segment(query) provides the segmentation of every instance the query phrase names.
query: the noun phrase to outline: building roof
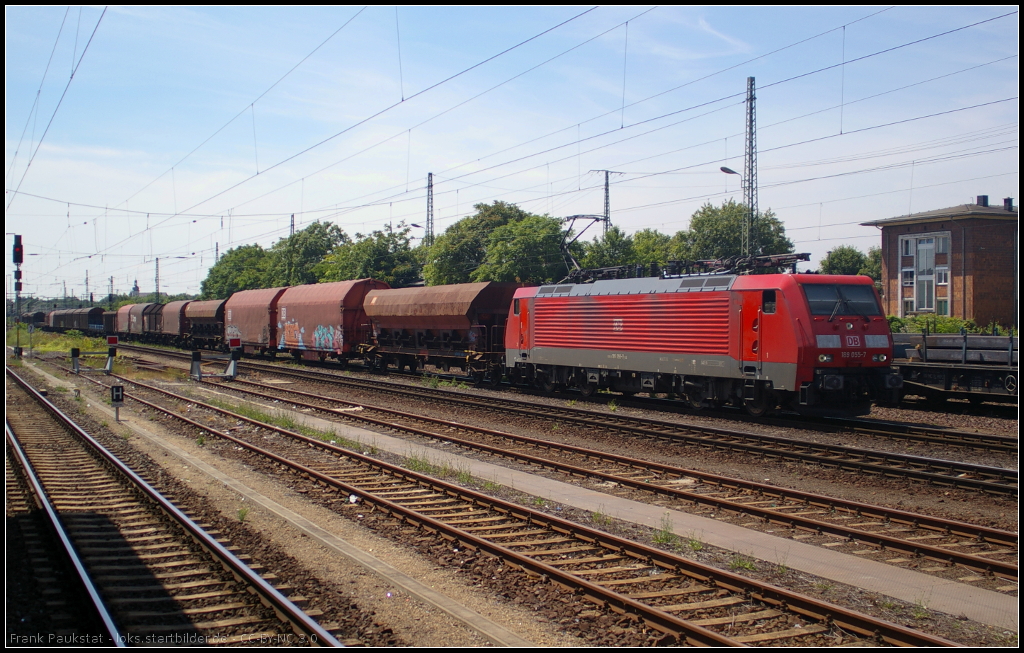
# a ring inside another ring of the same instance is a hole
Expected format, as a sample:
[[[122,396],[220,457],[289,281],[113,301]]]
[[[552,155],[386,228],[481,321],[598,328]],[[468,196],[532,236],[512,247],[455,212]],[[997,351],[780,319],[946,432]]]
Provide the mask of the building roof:
[[[978,218],[1011,220],[1016,221],[1018,217],[1018,207],[1014,206],[1008,211],[1001,205],[995,206],[991,205],[987,206],[976,204],[966,204],[957,206],[861,223],[861,226],[876,226],[881,227],[932,222],[940,220],[960,218]]]

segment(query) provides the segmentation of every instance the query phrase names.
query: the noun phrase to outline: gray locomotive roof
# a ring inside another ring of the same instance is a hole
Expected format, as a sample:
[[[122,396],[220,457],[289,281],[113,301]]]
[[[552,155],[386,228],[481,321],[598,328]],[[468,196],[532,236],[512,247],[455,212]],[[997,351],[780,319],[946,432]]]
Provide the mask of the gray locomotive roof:
[[[589,296],[694,292],[705,292],[729,290],[736,279],[736,275],[703,275],[664,279],[651,277],[643,278],[605,280],[597,281],[591,284],[558,284],[541,286],[536,294],[538,298],[553,296]]]

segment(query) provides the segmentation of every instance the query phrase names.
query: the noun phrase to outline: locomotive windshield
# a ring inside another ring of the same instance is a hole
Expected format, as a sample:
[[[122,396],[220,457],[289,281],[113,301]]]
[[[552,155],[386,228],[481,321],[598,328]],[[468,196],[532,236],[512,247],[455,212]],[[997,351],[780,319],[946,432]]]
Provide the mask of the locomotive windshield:
[[[830,315],[830,320],[837,315],[874,316],[882,314],[878,301],[872,287],[868,285],[822,284],[802,284],[812,315]]]

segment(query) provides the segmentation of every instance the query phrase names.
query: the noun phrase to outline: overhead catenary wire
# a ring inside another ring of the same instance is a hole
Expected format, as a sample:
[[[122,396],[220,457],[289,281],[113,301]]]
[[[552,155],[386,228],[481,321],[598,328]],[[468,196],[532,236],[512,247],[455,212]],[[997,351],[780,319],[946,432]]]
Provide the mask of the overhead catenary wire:
[[[362,119],[340,131],[277,162],[263,170],[264,173],[276,168],[372,120],[409,100],[413,99],[449,82],[540,37],[593,11],[597,7],[592,7],[584,11],[512,46],[423,89],[399,102],[394,103]],[[248,182],[257,176],[252,175],[184,210],[187,212],[220,196]],[[123,240],[113,246],[122,244]]]
[[[34,149],[30,158],[15,190],[7,204],[6,210],[9,210],[34,160],[46,136],[74,78],[104,16],[108,8],[105,7],[99,18],[88,41],[83,49],[82,55],[71,74],[66,86],[50,118],[44,131]]]
[[[25,126],[20,137],[13,156],[11,163],[5,176],[5,178],[12,175],[23,140],[34,115],[37,115],[39,102],[43,86],[59,42],[67,16],[70,10],[70,5],[66,11],[61,23],[60,27],[41,79],[31,107],[27,116]]]
[[[304,215],[308,214],[311,215],[318,215],[313,212],[319,209],[312,209],[309,211],[302,210],[300,206],[300,213]],[[552,186],[557,190],[559,185],[556,180],[552,180]],[[408,156],[407,154],[407,176],[406,185],[408,185],[408,169],[409,165]],[[560,195],[563,199],[559,201],[568,201],[566,195]],[[368,203],[364,206],[369,207],[375,205],[372,203]],[[418,189],[408,189],[406,190],[410,190],[415,193]],[[408,202],[409,201],[415,201],[416,198],[409,198]],[[485,184],[477,184],[480,186],[485,186]],[[383,202],[378,201],[378,206]],[[206,214],[194,214],[197,215],[208,215]],[[661,172],[660,174],[669,174],[667,173]],[[523,189],[519,189],[520,193]],[[587,189],[580,189],[585,191]],[[850,104],[847,101],[846,104]],[[359,208],[358,206],[354,208]],[[305,177],[302,178],[305,179]],[[578,181],[579,180],[573,180]]]
[[[829,33],[833,32],[846,26],[849,25],[862,21],[882,13],[888,9],[883,9],[883,10],[869,14],[870,15],[855,20],[845,24],[845,25],[822,32],[806,39],[801,40],[783,47],[777,49],[763,55],[758,56],[748,60],[743,63],[749,63],[771,55],[785,50],[800,44],[819,37]],[[650,96],[649,97],[639,101],[630,104],[629,106],[633,106],[640,103],[659,96],[679,89],[702,80],[707,79],[714,76],[735,68],[742,64],[738,64],[737,66],[731,66],[715,72],[705,76],[696,80],[692,80],[692,81],[675,87],[666,91]],[[995,20],[995,18],[991,19],[989,19],[985,21],[981,21],[978,23],[973,23],[969,25],[954,29],[955,30],[950,30],[937,35],[933,35],[929,37],[923,38],[925,39],[920,39],[913,41],[908,44],[902,44],[898,46],[892,47],[894,48],[889,48],[885,50],[867,55],[858,59],[864,59],[872,56],[876,56],[878,54],[895,50],[910,44],[916,43],[920,42],[924,40],[928,40],[932,38],[964,29],[981,23],[982,22],[988,22],[988,20]],[[768,85],[766,86],[774,86],[778,84],[786,81],[790,81],[794,79],[798,78],[801,76],[805,76],[808,74],[812,74],[815,72],[820,72],[835,67],[833,66],[827,66],[827,67],[819,69],[815,71],[811,71],[810,73],[804,73],[799,76],[795,77],[792,77],[785,80],[780,80],[779,82],[775,82]],[[263,194],[258,197],[238,205],[234,208],[237,208],[237,206],[242,206],[245,204],[260,198],[264,197],[284,188],[285,188],[296,182],[290,182],[290,183],[278,188],[273,191],[268,192]],[[395,198],[401,195],[399,194],[395,195],[393,195],[388,197],[382,198],[378,201],[381,203],[391,201]],[[366,148],[356,153],[355,154],[345,158],[341,161],[347,160],[353,156],[363,153],[373,148],[372,147]],[[607,32],[615,29],[624,24],[622,23],[621,23],[610,29],[605,31],[598,35],[596,36],[600,36]],[[327,166],[327,167],[313,173],[313,175],[318,174],[320,172],[322,172],[332,166]],[[423,124],[434,118],[431,118],[416,125],[416,127],[420,126]],[[729,97],[738,97],[743,95],[742,93],[738,93],[731,96],[726,96]],[[459,164],[461,165],[454,167],[456,168],[449,168],[448,170],[456,169],[457,168],[463,166],[467,164]],[[546,61],[538,65],[542,65],[552,60],[557,57],[553,57],[553,58]],[[532,70],[539,66],[536,66],[522,73],[519,74],[525,74],[525,72],[529,72],[529,70]],[[392,137],[390,138],[395,138],[402,134],[399,132]],[[601,116],[597,116],[597,117],[588,120],[583,122],[588,122],[592,120],[596,119]],[[542,154],[551,150],[545,150],[536,154]],[[480,97],[478,96],[482,94],[478,94],[477,96],[474,96],[474,98],[470,98],[470,100],[474,99],[476,97]],[[494,90],[492,89],[497,87],[496,86],[494,87],[490,87],[492,88],[487,91],[485,91],[485,93],[489,91],[490,90]],[[443,115],[444,111],[442,114],[438,114],[433,117],[435,118],[439,116],[439,115]],[[391,188],[401,188],[401,186],[395,186]],[[592,137],[588,137],[588,139],[591,139],[596,137],[594,136],[590,136]],[[460,106],[466,102],[464,102],[455,106]],[[606,115],[612,112],[605,112],[607,113],[601,115]],[[385,142],[388,140],[392,140],[390,139],[384,139],[386,140],[380,142]],[[264,96],[265,95],[267,91],[268,93],[270,89],[267,89],[269,90],[264,92]],[[629,20],[634,20],[637,16],[634,17]],[[566,51],[566,52],[570,51],[575,48],[571,48],[571,49]],[[556,132],[552,132],[552,134],[557,133],[559,132],[557,130]],[[1004,17],[1009,14],[1005,14],[1001,17]],[[206,214],[209,215],[216,215],[216,213],[212,214]],[[474,173],[477,173],[481,171],[479,171],[474,171]],[[578,46],[583,44],[581,44],[578,45],[574,47],[580,47]],[[447,171],[442,171],[442,175],[445,172]],[[589,39],[587,42],[594,39]],[[335,162],[336,163],[331,165],[333,166],[335,164],[339,162]],[[690,109],[685,109],[682,111],[688,110]],[[650,120],[646,121],[644,122],[650,122]],[[527,143],[531,142],[533,141],[527,141]],[[1011,14],[1015,12],[1010,12],[1010,15]],[[306,175],[307,177],[312,175]],[[223,213],[223,211],[222,211],[218,213]],[[653,120],[658,118],[653,118],[655,119],[650,119]],[[677,112],[679,111],[675,112],[673,113],[679,113]],[[561,131],[565,131],[563,130],[558,130]],[[487,157],[482,157],[485,158],[489,158]],[[508,81],[510,80],[506,80],[506,82]],[[666,115],[670,115],[672,114],[668,114]],[[638,123],[636,124],[640,124],[642,123]],[[481,160],[483,159],[479,159],[477,160]],[[373,204],[369,204],[367,205],[371,205]],[[514,76],[513,78],[510,79],[514,79]],[[340,27],[339,30],[340,32]],[[598,37],[593,37],[596,38]],[[296,66],[297,67],[298,63]],[[725,98],[720,98],[723,99]],[[451,110],[450,108],[449,111]],[[492,155],[487,155],[490,156]],[[520,157],[523,158],[525,157]]]

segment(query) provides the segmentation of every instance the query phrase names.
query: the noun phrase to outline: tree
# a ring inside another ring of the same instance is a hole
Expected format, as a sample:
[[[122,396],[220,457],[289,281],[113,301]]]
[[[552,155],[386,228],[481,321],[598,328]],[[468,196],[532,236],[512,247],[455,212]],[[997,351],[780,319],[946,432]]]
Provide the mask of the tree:
[[[678,233],[673,240],[674,253],[685,254],[685,259],[700,260],[725,258],[742,255],[742,230],[747,211],[745,206],[730,200],[717,207],[707,203],[693,214],[688,230]],[[793,253],[793,243],[785,236],[785,228],[772,211],[768,210],[754,218],[751,230],[751,255],[763,255]]]
[[[410,228],[403,222],[398,224],[398,230],[393,230],[390,224],[368,235],[356,234],[356,241],[345,241],[314,268],[320,282],[324,282],[366,278],[372,278],[384,281],[394,288],[409,286],[419,279],[420,264],[410,244]]]
[[[236,291],[268,287],[267,266],[270,254],[259,245],[253,244],[230,249],[211,267],[201,286],[200,298],[205,300],[214,299],[225,299]]]
[[[663,265],[672,258],[672,240],[670,236],[653,229],[644,229],[633,233],[632,238],[632,245],[634,256],[634,262],[648,265],[652,263]]]
[[[855,247],[847,245],[841,245],[834,248],[819,264],[819,272],[824,274],[857,275],[867,262],[867,257]]]
[[[269,251],[270,256],[267,283],[265,287],[290,286],[314,283],[318,280],[315,268],[340,245],[349,241],[348,237],[336,224],[316,222],[285,238],[280,239]]]
[[[636,262],[632,237],[628,236],[617,226],[611,226],[603,235],[584,245],[584,253],[580,263],[583,268],[600,268],[626,265]]]
[[[870,247],[864,263],[857,273],[871,277],[876,282],[876,286],[880,286],[882,278],[882,264],[881,249],[878,247]]]
[[[488,281],[538,283],[555,281],[565,276],[567,267],[560,251],[560,243],[562,239],[562,225],[559,220],[545,216],[532,215],[496,228],[489,234],[485,262],[470,274],[473,281]]]
[[[436,239],[429,251],[423,273],[427,285],[441,285],[469,282],[472,274],[486,259],[488,242],[492,231],[509,223],[519,221],[531,215],[515,205],[495,200],[493,204],[478,204],[474,207],[478,213],[461,220],[452,225]]]

